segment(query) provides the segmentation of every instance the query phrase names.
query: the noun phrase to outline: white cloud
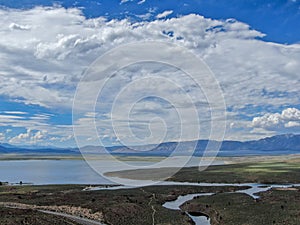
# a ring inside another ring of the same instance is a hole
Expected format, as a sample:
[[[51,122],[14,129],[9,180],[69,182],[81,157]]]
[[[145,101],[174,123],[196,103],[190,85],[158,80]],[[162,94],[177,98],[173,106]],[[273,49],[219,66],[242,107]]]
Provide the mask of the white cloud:
[[[33,144],[35,145],[39,143],[40,142],[44,141],[47,137],[47,131],[43,130],[34,131],[30,129],[26,129],[28,130],[24,133],[20,133],[17,135],[9,139],[9,143],[14,144]]]
[[[31,143],[34,143],[35,144],[42,141],[42,140],[46,138],[47,131],[37,131],[30,139]]]
[[[73,138],[73,134],[71,135],[69,135],[65,137],[60,138],[60,142],[64,142],[69,140]]]
[[[48,118],[43,115],[35,114],[37,115],[31,116],[21,114],[17,115],[10,114],[6,115],[4,114],[0,114],[0,126],[22,127],[32,130],[39,129],[40,127],[44,127],[48,126],[47,122]]]
[[[0,141],[4,141],[6,138],[4,133],[0,133]]]
[[[51,138],[57,137],[60,142],[67,141],[71,139],[65,138],[73,134],[71,125],[52,125],[49,121],[53,115],[49,114],[34,114],[32,115],[20,113],[12,111],[7,112],[7,114],[0,114],[0,126],[7,127],[11,127],[5,130],[7,142],[8,141],[13,144],[37,144],[48,145],[47,140],[53,141],[55,140]],[[20,129],[26,129],[26,132],[19,132]],[[16,133],[19,133],[13,137],[12,135]]]
[[[123,4],[129,2],[134,0],[121,0],[120,4]]]
[[[23,115],[27,114],[27,112],[19,111],[3,111],[5,112],[1,112],[7,114],[12,114]]]
[[[291,128],[296,127],[300,127],[300,122],[290,121],[284,125],[286,126],[284,127]]]
[[[274,108],[298,104],[300,91],[298,71],[300,71],[300,44],[284,45],[258,40],[265,35],[251,28],[246,24],[231,19],[225,20],[213,20],[194,14],[159,21],[174,12],[170,10],[157,15],[158,20],[148,22],[132,22],[128,19],[119,20],[115,19],[109,21],[103,18],[86,19],[79,9],[49,8],[38,7],[27,10],[0,9],[1,20],[0,25],[1,38],[0,43],[0,79],[1,85],[0,94],[27,104],[35,104],[52,109],[62,108],[70,111],[76,86],[85,70],[96,58],[112,48],[122,44],[148,40],[169,41],[187,48],[196,55],[204,59],[214,73],[224,92],[226,102],[235,112],[235,116],[239,116],[237,111],[250,105],[257,107],[268,105]],[[0,116],[0,122],[1,126],[24,127],[34,130],[50,130],[48,135],[68,137],[72,131],[72,126],[51,126],[46,118],[40,116],[29,118],[25,122],[19,113],[8,113]],[[167,77],[178,83],[191,93],[196,93],[197,89],[178,72],[157,67],[156,74]],[[136,76],[147,76],[147,69],[143,72],[139,66],[135,70],[124,72],[121,77],[124,81],[111,83],[111,90],[118,91],[121,87],[136,79]],[[157,95],[166,96],[173,92],[161,83],[157,85]],[[156,104],[149,103],[145,105],[144,118],[152,117],[151,108]],[[227,123],[245,124],[232,116]],[[102,119],[101,124],[103,130],[109,129],[109,123]],[[285,123],[285,127],[295,127],[297,121],[290,121]],[[200,95],[194,94],[195,103],[202,105]],[[140,123],[136,127],[148,124],[139,117]],[[80,119],[77,125],[84,123],[92,124]],[[189,106],[185,106],[188,114]],[[105,108],[106,114],[110,108]],[[108,131],[105,135],[111,135]]]
[[[289,108],[287,109],[282,111],[282,117],[284,120],[295,121],[300,121],[300,110],[299,110],[295,108]]]
[[[9,140],[9,143],[15,144],[19,143],[23,143],[21,142],[25,143],[30,140],[31,132],[31,130],[29,129],[27,129],[26,133],[21,133],[14,137]]]
[[[145,3],[146,1],[147,0],[142,0],[140,1],[136,4],[140,4],[138,5]]]
[[[136,15],[137,17],[143,20],[148,20],[152,17],[152,13],[149,12],[144,14],[138,15]]]
[[[125,43],[144,40],[151,40],[170,41],[188,48],[207,62],[224,88],[227,102],[231,105],[243,107],[243,102],[247,104],[263,104],[267,101],[271,104],[279,105],[284,104],[295,104],[298,96],[269,99],[260,95],[262,89],[272,92],[280,91],[289,93],[299,91],[297,83],[299,79],[296,75],[300,67],[299,61],[300,53],[300,45],[281,45],[255,40],[256,37],[263,37],[261,33],[250,29],[248,25],[232,20],[222,21],[207,19],[197,15],[191,15],[159,21],[132,23],[128,20],[118,20],[106,21],[102,18],[87,19],[82,16],[80,11],[76,9],[50,8],[36,8],[27,11],[1,10],[1,14],[6,15],[1,23],[2,31],[2,37],[0,41],[1,75],[0,80],[2,85],[0,93],[16,98],[23,98],[25,103],[37,104],[47,107],[71,107],[75,88],[85,68],[98,56],[113,47]],[[32,29],[19,35],[5,29],[4,23],[10,24],[11,20],[19,23],[25,19]],[[240,93],[239,97],[236,93]]]
[[[295,108],[288,108],[279,113],[273,113],[275,114],[268,113],[260,117],[257,117],[253,118],[252,122],[252,126],[258,128],[262,128],[268,130],[276,130],[280,128],[295,128],[300,127],[300,110],[299,110]]]
[[[27,25],[20,25],[15,23],[11,23],[9,26],[10,29],[13,30],[30,30],[31,27]]]
[[[156,16],[157,19],[165,18],[173,13],[173,10],[167,10],[161,13]]]

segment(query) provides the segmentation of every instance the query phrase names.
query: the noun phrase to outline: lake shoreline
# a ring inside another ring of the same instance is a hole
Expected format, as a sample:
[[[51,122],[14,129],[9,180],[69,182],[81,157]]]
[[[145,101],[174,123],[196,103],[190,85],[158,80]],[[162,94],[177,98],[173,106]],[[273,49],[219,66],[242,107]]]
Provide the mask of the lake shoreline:
[[[47,154],[0,154],[0,161],[19,160],[86,160],[84,159],[93,160],[105,160],[112,157],[105,155],[91,154],[84,157],[80,154],[55,155],[55,154],[51,155]],[[259,161],[272,160],[280,160],[278,159],[284,160],[296,158],[300,158],[300,152],[299,154],[277,155],[261,155],[239,156],[226,156],[206,157],[192,156],[191,158],[207,159],[210,160],[212,159],[217,160],[223,160],[227,163],[255,162]],[[145,161],[150,161],[157,162],[167,158],[163,156],[150,156],[118,155],[113,155],[111,156],[117,160],[126,161],[138,161],[136,160]],[[177,156],[180,157],[187,157],[185,156]]]
[[[295,183],[300,183],[299,177],[300,171],[300,156],[287,156],[285,157],[279,157],[259,158],[253,158],[249,159],[241,158],[236,159],[222,165],[212,165],[206,168],[198,167],[183,167],[178,172],[177,168],[161,168],[141,169],[110,172],[103,173],[105,176],[123,179],[138,180],[161,180],[182,182],[209,183],[262,183],[267,184],[282,183],[286,184]]]
[[[288,167],[284,169],[279,167],[281,162],[288,162],[295,170],[300,160],[300,155],[288,155],[283,157],[279,156],[249,157],[217,157],[211,166],[205,169],[205,171],[216,170],[215,172],[209,172],[209,179],[197,180],[193,179],[193,176],[197,177],[199,166],[200,158],[194,157],[191,160],[183,169],[188,175],[182,174],[181,178],[177,179],[171,176],[180,168],[157,168],[156,163],[164,159],[160,157],[119,157],[109,161],[107,158],[93,158],[92,162],[96,162],[103,170],[99,171],[99,174],[91,168],[85,160],[81,157],[72,158],[68,157],[54,156],[20,156],[11,155],[10,158],[4,157],[0,161],[0,182],[18,183],[21,181],[24,183],[31,183],[40,185],[47,184],[111,184],[114,177],[144,180],[155,180],[184,181],[191,182],[195,181],[200,182],[217,182],[222,183],[227,182],[234,183],[238,182],[251,183],[280,183],[288,181],[282,176],[283,180],[278,179],[274,181],[267,179],[260,180],[259,177],[252,177],[251,180],[246,180],[242,177],[232,177],[241,166],[245,166],[245,174],[252,175],[258,172],[261,174],[275,170],[280,176],[291,169]],[[162,177],[148,178],[147,173],[143,173],[144,170],[129,171],[126,165],[137,166],[136,169],[156,167],[154,174],[160,174],[164,171],[170,169],[171,177],[163,177],[165,179],[157,179]],[[219,176],[220,173],[226,172],[220,168],[230,169],[230,166],[232,170],[227,176]],[[270,163],[269,167],[265,168],[265,162]],[[211,162],[212,158],[207,158],[207,164]],[[229,180],[221,180],[220,177],[229,178]],[[299,182],[295,180],[298,176],[294,176],[295,184]],[[127,178],[128,172],[133,173]],[[292,177],[288,173],[286,177]],[[123,162],[125,166],[120,167]],[[173,160],[181,160],[179,158]],[[211,176],[213,174],[216,176]]]

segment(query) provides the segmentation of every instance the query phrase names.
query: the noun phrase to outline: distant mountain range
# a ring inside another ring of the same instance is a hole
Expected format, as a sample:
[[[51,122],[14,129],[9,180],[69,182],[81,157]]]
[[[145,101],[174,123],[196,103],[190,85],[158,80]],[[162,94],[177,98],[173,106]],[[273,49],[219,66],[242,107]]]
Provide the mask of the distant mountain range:
[[[300,134],[286,134],[284,135],[280,135],[269,137],[263,139],[250,141],[222,141],[224,142],[210,141],[213,147],[221,144],[221,147],[218,153],[219,156],[234,156],[257,155],[272,155],[293,154],[300,153]],[[118,146],[105,148],[101,146],[86,146],[80,149],[81,151],[87,154],[100,154],[105,153],[106,150],[112,154],[119,155],[155,156],[168,156],[178,147],[176,155],[185,155],[194,150],[195,143],[197,144],[193,155],[199,156],[203,155],[208,143],[208,140],[200,140],[196,142],[180,142],[182,143],[173,142],[168,142],[157,145],[150,145],[130,147],[122,146]],[[73,155],[80,154],[79,148],[71,148],[39,147],[35,146],[17,147],[12,145],[0,143],[0,154],[32,154],[37,155],[41,154],[48,155]],[[146,149],[152,149],[150,150],[144,150]]]

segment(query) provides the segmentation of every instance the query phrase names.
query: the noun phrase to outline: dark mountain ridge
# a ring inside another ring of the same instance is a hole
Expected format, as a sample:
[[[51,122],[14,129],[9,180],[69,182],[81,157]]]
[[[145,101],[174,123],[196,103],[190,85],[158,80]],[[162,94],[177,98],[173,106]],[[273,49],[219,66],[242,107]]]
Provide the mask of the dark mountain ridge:
[[[103,154],[107,152],[117,155],[128,155],[151,156],[168,156],[172,154],[179,155],[187,155],[187,153],[199,156],[203,155],[205,149],[207,148],[208,140],[197,140],[199,141],[178,142],[167,142],[156,145],[134,146],[135,147],[117,146],[104,148],[103,146],[87,146],[83,147],[79,150],[78,148],[64,148],[46,147],[42,148],[18,147],[6,144],[0,144],[0,154],[39,154],[56,155],[54,154],[71,155],[79,154],[82,152],[88,154]],[[228,141],[226,140],[222,142],[212,141],[210,143],[212,147],[211,151],[205,151],[210,155],[214,155],[214,148],[221,146],[218,153],[219,156],[267,155],[294,154],[300,153],[300,134],[285,134],[283,135],[278,135],[257,140],[247,141]],[[173,152],[176,148],[176,153]],[[144,150],[149,149],[151,150]]]

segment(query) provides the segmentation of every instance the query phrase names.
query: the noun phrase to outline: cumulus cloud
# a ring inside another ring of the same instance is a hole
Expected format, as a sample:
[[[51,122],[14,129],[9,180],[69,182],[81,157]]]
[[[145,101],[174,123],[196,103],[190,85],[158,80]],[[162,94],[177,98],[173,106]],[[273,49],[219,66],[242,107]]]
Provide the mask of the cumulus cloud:
[[[288,108],[279,113],[268,113],[260,117],[257,117],[253,118],[252,122],[252,126],[258,128],[262,128],[268,130],[276,130],[282,128],[298,128],[299,130],[300,124],[300,110],[299,110],[295,108]]]
[[[233,20],[222,21],[207,19],[197,15],[190,15],[164,20],[148,22],[133,23],[126,19],[107,21],[103,18],[88,19],[84,18],[79,9],[47,8],[37,8],[25,11],[1,10],[1,14],[5,15],[2,25],[15,21],[19,23],[25,19],[32,29],[19,36],[2,27],[1,50],[1,75],[0,79],[2,86],[0,93],[15,98],[23,98],[23,101],[29,104],[38,104],[45,107],[71,107],[75,88],[85,68],[97,57],[113,47],[125,43],[146,40],[170,41],[183,46],[191,50],[206,61],[213,71],[223,87],[229,104],[242,107],[244,102],[248,104],[264,104],[268,99],[270,104],[295,104],[297,96],[291,97],[287,94],[299,91],[296,84],[299,80],[296,74],[300,67],[299,62],[300,48],[298,44],[289,46],[263,42],[255,39],[264,35],[260,32],[253,30],[246,24]],[[287,93],[286,97],[267,98],[267,96],[262,97],[262,89],[271,92],[281,91]],[[239,97],[236,93],[240,93]]]
[[[101,17],[89,19],[84,17],[79,9],[66,9],[59,7],[39,7],[27,10],[0,9],[1,20],[0,25],[1,38],[0,43],[0,80],[1,84],[0,95],[8,96],[12,100],[28,104],[34,104],[54,110],[61,108],[70,111],[76,87],[85,70],[96,58],[112,48],[123,44],[147,40],[168,41],[187,48],[196,55],[204,59],[214,73],[223,90],[227,105],[238,118],[239,111],[250,106],[262,108],[267,105],[274,108],[279,108],[283,105],[291,106],[299,104],[299,94],[300,44],[287,45],[265,42],[259,39],[265,35],[253,29],[248,25],[232,19],[224,20],[214,20],[193,14],[164,20],[159,20],[173,14],[171,10],[158,14],[157,20],[151,21],[133,22],[129,19],[119,19],[107,20]],[[51,126],[46,119],[30,118],[26,121],[22,120],[19,114],[14,113],[0,116],[0,125],[25,126],[29,129],[46,130],[50,129],[54,137],[61,135],[67,138],[72,130],[71,126]],[[181,82],[183,87],[199,101],[194,101],[198,107],[203,106],[200,96],[195,94],[197,89],[178,72],[157,68],[156,75],[171,77],[174,82]],[[111,90],[120,90],[120,84],[126,84],[135,80],[134,76],[145,76],[148,72],[143,73],[141,66],[119,75],[122,82],[111,83]],[[173,92],[161,83],[157,88],[157,95],[166,96]],[[146,104],[144,118],[152,117],[151,108],[156,105],[152,102]],[[283,127],[295,127],[299,121],[289,120]],[[101,125],[107,136],[108,123],[103,118]],[[135,124],[137,128],[145,125],[144,121],[139,117],[140,124]],[[230,116],[228,124],[236,122],[237,118]],[[77,125],[82,125],[83,120],[78,120]],[[103,114],[107,113],[110,107],[105,108]],[[137,105],[136,110],[142,111]],[[66,129],[66,134],[60,130]],[[125,118],[119,117],[120,121]]]
[[[47,131],[43,130],[34,131],[30,129],[26,129],[28,130],[24,133],[20,133],[17,135],[9,139],[9,143],[14,144],[37,144],[47,138]]]
[[[80,11],[76,9],[50,8],[37,8],[25,11],[2,10],[1,13],[7,15],[2,23],[10,23],[6,20],[23,21],[25,17],[32,29],[21,35],[16,35],[2,26],[1,58],[3,58],[1,65],[1,85],[0,94],[8,95],[15,98],[22,97],[26,103],[38,104],[45,107],[64,106],[70,107],[75,88],[84,70],[95,58],[111,48],[124,43],[145,40],[171,41],[191,49],[196,54],[205,59],[223,86],[229,101],[235,103],[253,99],[263,101],[260,90],[293,92],[299,90],[296,86],[297,77],[294,75],[300,66],[298,60],[300,49],[298,45],[287,46],[263,42],[254,39],[264,35],[252,29],[247,25],[233,20],[222,21],[207,19],[197,15],[190,15],[168,20],[136,23],[132,23],[128,20],[117,20],[107,21],[103,18],[87,19],[82,16]],[[276,99],[279,104],[287,100],[295,102],[295,98]],[[287,90],[285,83],[292,83],[291,89]],[[244,99],[238,100],[242,95]],[[240,92],[240,96],[235,94]]]
[[[44,138],[45,138],[46,135],[44,135],[48,132],[44,131],[40,131],[36,132],[31,138],[31,141],[34,143],[36,143]]]
[[[28,130],[24,133],[21,133],[14,137],[9,140],[9,143],[14,143],[12,144],[20,143],[24,142],[25,144],[29,139],[30,141],[31,131],[30,129],[26,129]]]

